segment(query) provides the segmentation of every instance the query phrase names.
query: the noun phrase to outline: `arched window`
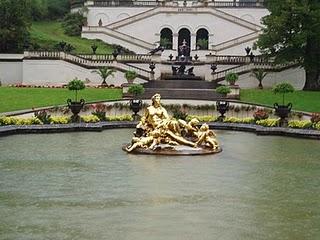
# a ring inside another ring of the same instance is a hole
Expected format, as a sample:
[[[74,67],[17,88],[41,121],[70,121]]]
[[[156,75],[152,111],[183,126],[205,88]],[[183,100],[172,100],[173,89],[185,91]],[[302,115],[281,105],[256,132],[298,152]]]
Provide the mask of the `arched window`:
[[[208,46],[209,34],[207,30],[203,28],[202,28],[198,30],[196,34],[196,41],[197,49],[204,50],[208,49]]]
[[[168,28],[163,28],[160,33],[160,45],[162,46],[166,49],[172,49],[173,43],[173,35],[172,31]]]
[[[184,45],[184,42],[189,49],[190,49],[191,35],[189,30],[185,28],[182,28],[178,33],[178,50],[180,46]]]

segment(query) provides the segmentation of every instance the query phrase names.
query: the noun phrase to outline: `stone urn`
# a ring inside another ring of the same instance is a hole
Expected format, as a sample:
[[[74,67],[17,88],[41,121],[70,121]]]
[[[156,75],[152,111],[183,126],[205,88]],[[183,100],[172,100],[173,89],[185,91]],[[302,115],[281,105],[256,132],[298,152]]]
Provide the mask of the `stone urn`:
[[[133,120],[140,120],[138,119],[139,117],[138,112],[141,110],[142,106],[142,100],[140,99],[131,99],[129,103],[131,105],[129,105],[131,110],[134,112],[133,118],[135,119]]]
[[[280,117],[280,126],[286,126],[288,122],[287,120],[288,116],[291,111],[292,107],[292,103],[288,103],[287,105],[279,105],[278,103],[274,103],[275,115],[278,115],[276,116]]]
[[[225,118],[224,114],[229,110],[229,102],[227,101],[217,101],[216,104],[217,110],[220,114],[219,118],[218,116],[218,121],[223,121],[224,117]]]
[[[69,108],[73,114],[72,118],[71,116],[72,122],[80,122],[80,118],[78,114],[79,114],[85,103],[85,101],[86,100],[82,99],[81,98],[79,102],[75,101],[73,101],[70,99],[68,99],[67,102]]]

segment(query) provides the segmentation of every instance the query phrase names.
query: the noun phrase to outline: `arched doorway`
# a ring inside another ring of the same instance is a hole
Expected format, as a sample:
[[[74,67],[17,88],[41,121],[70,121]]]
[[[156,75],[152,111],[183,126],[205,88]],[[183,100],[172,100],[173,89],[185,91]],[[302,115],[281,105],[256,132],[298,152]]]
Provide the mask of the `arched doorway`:
[[[172,29],[167,28],[163,28],[160,33],[160,45],[164,47],[166,49],[172,49],[173,43],[173,34],[171,30]]]
[[[197,49],[203,50],[207,50],[208,48],[208,46],[209,34],[207,30],[203,28],[202,28],[198,30],[196,34],[196,43]]]
[[[190,45],[191,39],[191,35],[189,30],[185,28],[182,28],[178,33],[178,44],[177,49],[183,45],[185,44],[183,43],[185,43],[188,49],[190,49]],[[190,50],[189,51],[188,57],[190,54]],[[180,51],[179,54],[180,56]]]

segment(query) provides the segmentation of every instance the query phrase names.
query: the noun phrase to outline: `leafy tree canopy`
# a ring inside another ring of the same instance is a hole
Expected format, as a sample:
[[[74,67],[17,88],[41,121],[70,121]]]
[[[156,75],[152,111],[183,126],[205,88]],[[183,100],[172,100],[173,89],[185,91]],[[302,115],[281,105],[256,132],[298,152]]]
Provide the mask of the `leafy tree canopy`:
[[[13,53],[22,52],[24,44],[27,40],[29,36],[28,30],[30,26],[30,9],[29,0],[1,0],[0,3],[0,52],[5,53]]]
[[[31,13],[33,20],[58,19],[61,18],[70,10],[69,1],[67,0],[29,0],[31,8]]]
[[[259,39],[257,45],[264,53],[269,54],[276,57],[276,62],[287,62],[294,61],[305,68],[306,72],[306,82],[304,88],[306,90],[320,90],[320,0],[268,0],[267,7],[271,14],[263,18],[262,22],[266,27]]]

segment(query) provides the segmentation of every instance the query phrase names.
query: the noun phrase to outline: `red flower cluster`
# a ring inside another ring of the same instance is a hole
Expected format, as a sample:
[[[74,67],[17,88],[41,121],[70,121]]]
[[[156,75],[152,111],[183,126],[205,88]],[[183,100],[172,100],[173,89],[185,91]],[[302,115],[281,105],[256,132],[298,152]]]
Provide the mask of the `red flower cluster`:
[[[254,112],[253,116],[256,121],[259,120],[267,119],[269,116],[268,112],[267,112],[263,109],[258,109],[258,110]]]

